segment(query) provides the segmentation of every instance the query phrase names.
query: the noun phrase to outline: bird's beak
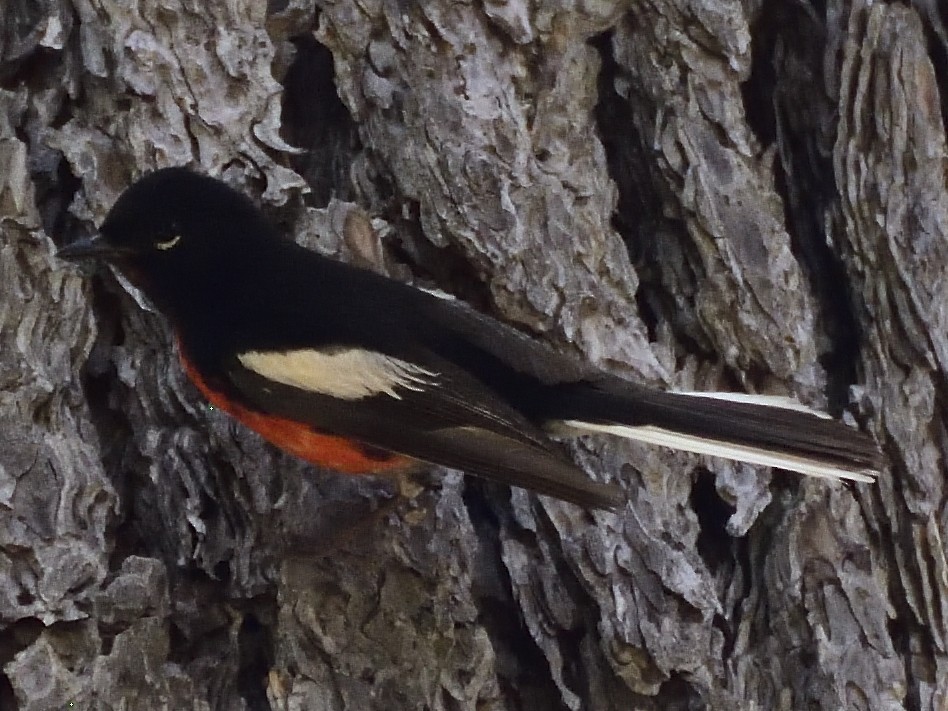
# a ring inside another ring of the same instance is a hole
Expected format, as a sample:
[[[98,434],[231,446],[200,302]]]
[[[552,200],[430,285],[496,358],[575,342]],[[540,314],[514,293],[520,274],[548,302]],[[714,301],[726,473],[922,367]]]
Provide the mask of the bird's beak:
[[[80,239],[60,249],[56,254],[58,258],[71,261],[87,259],[97,259],[111,261],[122,257],[127,251],[110,244],[101,234],[90,238]]]

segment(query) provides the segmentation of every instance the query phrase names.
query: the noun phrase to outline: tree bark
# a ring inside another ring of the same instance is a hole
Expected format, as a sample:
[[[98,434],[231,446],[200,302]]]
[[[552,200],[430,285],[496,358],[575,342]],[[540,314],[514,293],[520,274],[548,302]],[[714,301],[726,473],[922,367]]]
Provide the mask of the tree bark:
[[[785,708],[945,709],[948,704],[948,529],[944,485],[948,447],[948,210],[945,131],[948,102],[948,20],[936,3],[805,2],[801,0],[611,3],[305,2],[58,0],[5,0],[0,18],[0,709],[595,709]],[[179,368],[168,325],[108,271],[82,273],[55,260],[55,247],[94,230],[124,186],[149,169],[181,163],[214,175],[247,192],[289,233],[312,248],[424,286],[442,288],[566,351],[634,380],[684,389],[734,389],[795,395],[872,431],[886,451],[888,467],[877,485],[840,485],[598,437],[566,445],[583,467],[627,488],[630,504],[616,516],[492,487],[455,472],[438,472],[408,496],[392,482],[315,470],[273,449],[202,402]]]

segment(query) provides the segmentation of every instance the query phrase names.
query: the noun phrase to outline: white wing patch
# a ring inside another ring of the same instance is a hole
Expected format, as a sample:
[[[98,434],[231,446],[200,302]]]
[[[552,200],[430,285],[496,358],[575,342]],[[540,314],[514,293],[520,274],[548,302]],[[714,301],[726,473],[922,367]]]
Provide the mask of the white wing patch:
[[[268,379],[304,390],[347,400],[356,400],[382,394],[401,399],[397,389],[420,391],[426,386],[435,384],[436,373],[404,360],[376,352],[354,348],[333,350],[249,351],[237,356],[244,367]]]

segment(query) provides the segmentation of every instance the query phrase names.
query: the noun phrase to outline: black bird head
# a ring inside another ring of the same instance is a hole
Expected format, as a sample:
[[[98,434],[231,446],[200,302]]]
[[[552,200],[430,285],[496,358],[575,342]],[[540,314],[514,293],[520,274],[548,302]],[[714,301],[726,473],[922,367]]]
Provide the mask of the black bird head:
[[[217,180],[178,167],[159,170],[143,177],[124,191],[110,211],[95,237],[78,241],[59,250],[56,256],[69,260],[95,258],[111,263],[163,310],[175,312],[183,300],[192,302],[210,291],[222,269],[228,269],[233,276],[236,263],[253,258],[255,240],[272,239],[273,230],[248,198]]]

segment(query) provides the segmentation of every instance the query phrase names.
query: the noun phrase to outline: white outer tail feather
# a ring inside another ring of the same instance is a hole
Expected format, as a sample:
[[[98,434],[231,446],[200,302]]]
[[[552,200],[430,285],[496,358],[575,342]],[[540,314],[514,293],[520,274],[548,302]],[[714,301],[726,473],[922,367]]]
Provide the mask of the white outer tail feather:
[[[830,415],[822,411],[807,406],[789,396],[781,396],[761,395],[745,393],[710,392],[688,391],[670,391],[674,394],[686,396],[721,400],[749,404],[759,405],[808,413],[823,419],[833,419]]]
[[[561,425],[575,433],[603,433],[670,448],[752,464],[780,468],[811,476],[830,479],[845,479],[869,483],[874,482],[878,472],[872,469],[854,470],[828,464],[815,458],[776,452],[763,448],[717,440],[681,433],[651,425],[641,426],[590,423],[577,420],[562,420]],[[792,398],[779,396],[765,396],[741,393],[694,392],[674,392],[679,395],[723,400],[805,412],[822,418],[831,419],[826,413],[806,407]]]
[[[652,426],[633,427],[620,425],[603,425],[572,420],[566,420],[561,423],[574,431],[589,433],[604,433],[680,450],[754,464],[774,467],[798,472],[806,475],[830,479],[848,479],[863,482],[874,482],[876,473],[871,470],[853,471],[825,464],[809,458],[777,453],[749,446],[729,443],[678,433]]]

